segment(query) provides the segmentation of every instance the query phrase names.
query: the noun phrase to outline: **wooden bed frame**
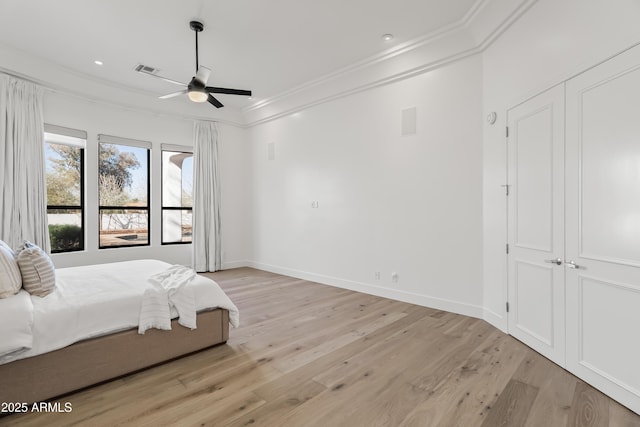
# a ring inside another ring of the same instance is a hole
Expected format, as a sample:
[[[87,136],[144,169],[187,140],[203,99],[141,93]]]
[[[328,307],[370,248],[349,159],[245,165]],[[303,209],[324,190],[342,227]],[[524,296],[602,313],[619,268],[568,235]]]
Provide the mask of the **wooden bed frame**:
[[[191,330],[178,325],[176,320],[172,320],[172,330],[168,331],[153,329],[149,330],[143,335],[138,334],[137,328],[79,342],[52,352],[0,365],[0,402],[30,403],[43,401],[133,372],[209,347],[226,342],[229,334],[229,311],[222,309],[216,309],[199,313],[197,317],[197,329]]]

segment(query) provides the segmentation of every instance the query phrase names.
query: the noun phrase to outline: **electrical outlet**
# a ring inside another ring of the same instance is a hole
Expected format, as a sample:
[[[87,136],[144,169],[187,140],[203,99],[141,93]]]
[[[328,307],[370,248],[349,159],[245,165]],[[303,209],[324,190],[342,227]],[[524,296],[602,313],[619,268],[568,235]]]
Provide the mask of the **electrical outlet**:
[[[318,208],[319,206],[319,202],[317,201],[312,201],[311,203],[311,207],[314,208]]]
[[[398,273],[394,272],[392,273],[391,274],[391,278],[392,282],[397,283],[398,281]]]
[[[376,271],[375,273],[374,271],[374,277],[376,280],[380,280],[381,277],[380,272]]]

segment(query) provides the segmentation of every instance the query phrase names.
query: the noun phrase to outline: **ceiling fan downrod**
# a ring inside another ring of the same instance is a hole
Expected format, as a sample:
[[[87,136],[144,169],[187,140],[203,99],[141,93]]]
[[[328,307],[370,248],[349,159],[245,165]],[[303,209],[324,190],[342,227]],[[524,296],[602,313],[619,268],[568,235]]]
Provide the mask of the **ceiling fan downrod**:
[[[198,51],[198,33],[202,31],[203,31],[204,27],[203,23],[199,21],[190,21],[190,27],[195,33],[195,42],[196,56],[195,54],[196,60],[196,72],[197,72],[199,68]]]

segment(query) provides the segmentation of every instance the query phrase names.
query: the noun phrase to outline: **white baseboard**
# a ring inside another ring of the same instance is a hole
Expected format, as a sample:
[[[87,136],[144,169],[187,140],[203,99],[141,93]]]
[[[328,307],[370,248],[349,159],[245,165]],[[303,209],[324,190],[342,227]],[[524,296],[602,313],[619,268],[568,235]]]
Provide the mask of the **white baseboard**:
[[[441,298],[394,289],[387,288],[376,285],[344,279],[313,273],[282,267],[251,261],[247,261],[246,266],[258,269],[314,282],[373,295],[409,303],[464,315],[477,318],[483,318],[483,307]]]
[[[221,268],[222,270],[238,268],[244,267],[248,267],[250,266],[250,262],[246,260],[238,260],[234,261],[227,261],[222,263],[222,267]]]
[[[507,328],[508,330],[507,320],[506,315],[501,315],[485,307],[483,310],[483,316],[482,318],[493,326],[505,333],[508,333]]]

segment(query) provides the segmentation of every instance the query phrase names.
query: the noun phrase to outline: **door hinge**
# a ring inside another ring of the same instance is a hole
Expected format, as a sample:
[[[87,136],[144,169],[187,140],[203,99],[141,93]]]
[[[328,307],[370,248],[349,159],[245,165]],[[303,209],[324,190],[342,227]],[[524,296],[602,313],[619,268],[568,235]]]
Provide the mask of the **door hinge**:
[[[505,192],[506,196],[509,196],[510,192],[509,190],[510,186],[511,185],[506,184],[504,185],[500,185],[505,188]]]
[[[508,139],[509,135],[509,128],[507,125],[506,130],[506,136]]]
[[[509,312],[509,302],[506,302],[506,312]]]
[[[506,247],[506,254],[509,254],[509,245],[507,242]]]

